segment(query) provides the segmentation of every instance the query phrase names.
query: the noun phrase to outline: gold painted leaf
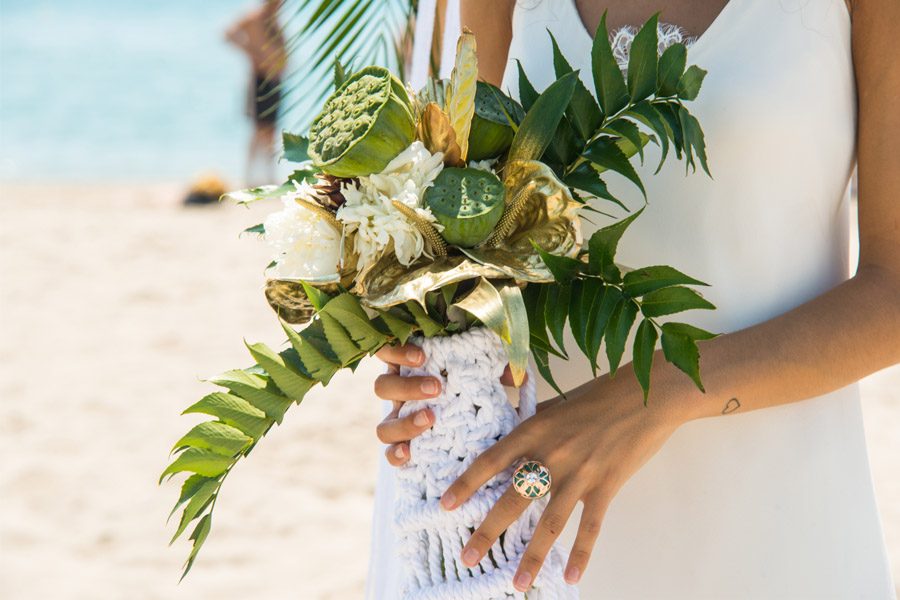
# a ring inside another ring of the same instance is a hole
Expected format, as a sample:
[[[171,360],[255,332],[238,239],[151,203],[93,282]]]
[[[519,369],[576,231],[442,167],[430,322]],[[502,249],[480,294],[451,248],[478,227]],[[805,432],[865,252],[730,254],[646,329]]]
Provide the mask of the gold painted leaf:
[[[465,27],[458,41],[454,67],[452,71],[446,99],[446,110],[460,146],[462,160],[466,160],[468,149],[468,140],[475,108],[476,89],[478,74],[475,35]]]
[[[503,215],[491,235],[483,244],[484,248],[498,248],[516,256],[530,256],[534,254],[532,241],[549,253],[572,257],[576,256],[582,245],[579,211],[583,205],[573,199],[569,191],[548,166],[538,161],[514,161],[506,166],[504,182],[506,189],[506,206]]]
[[[440,152],[444,155],[443,159],[445,166],[464,166],[461,156],[462,152],[454,130],[446,113],[435,102],[426,104],[417,127],[417,136],[423,143],[428,151],[434,154]]]
[[[498,289],[486,279],[480,278],[479,282],[475,288],[463,298],[452,305],[469,313],[481,321],[483,325],[496,333],[506,345],[510,342],[510,338],[506,312],[504,306],[503,299]]]
[[[552,274],[535,251],[528,254],[513,254],[502,248],[460,248],[460,251],[477,263],[491,267],[505,274],[506,277],[522,282],[547,283],[555,281]]]
[[[499,286],[498,290],[502,300],[506,317],[509,339],[504,341],[508,354],[510,368],[514,384],[517,388],[524,380],[528,361],[530,342],[530,330],[527,312],[521,290],[515,283],[505,282]]]

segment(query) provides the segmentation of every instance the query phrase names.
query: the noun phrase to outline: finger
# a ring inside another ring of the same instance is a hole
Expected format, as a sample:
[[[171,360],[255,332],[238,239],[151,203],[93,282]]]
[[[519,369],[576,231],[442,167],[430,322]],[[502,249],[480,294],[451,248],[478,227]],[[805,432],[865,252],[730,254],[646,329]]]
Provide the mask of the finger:
[[[461,559],[466,566],[473,567],[482,560],[498,538],[522,513],[527,508],[531,501],[522,497],[515,491],[514,487],[510,485],[487,514],[483,522],[473,533],[461,552]]]
[[[380,423],[376,428],[376,432],[377,436],[382,443],[393,444],[400,442],[406,442],[419,435],[430,427],[434,422],[434,415],[432,411],[428,409],[424,409],[401,418],[387,418]]]
[[[436,397],[441,392],[441,383],[437,378],[429,376],[415,376],[405,377],[391,373],[379,375],[375,380],[374,385],[375,394],[382,399],[399,401],[422,400]]]
[[[528,453],[530,445],[523,442],[531,439],[529,422],[527,420],[476,458],[465,472],[456,479],[448,488],[441,497],[441,506],[446,510],[453,510],[467,500],[475,491],[496,474],[509,466],[518,459]]]
[[[389,445],[385,452],[386,457],[389,464],[395,467],[403,466],[410,458],[409,446],[405,442]]]
[[[566,524],[579,499],[579,495],[574,487],[561,489],[553,494],[542,514],[531,540],[527,546],[513,580],[514,587],[521,592],[527,591],[538,574],[547,555]]]
[[[376,352],[375,356],[387,363],[412,367],[416,367],[420,366],[424,363],[425,357],[424,352],[418,346],[411,344],[404,344],[402,345],[385,346]]]
[[[594,546],[599,535],[608,504],[608,500],[604,498],[596,498],[598,499],[585,501],[579,527],[568,561],[564,576],[566,582],[573,585],[580,580],[589,562]]]

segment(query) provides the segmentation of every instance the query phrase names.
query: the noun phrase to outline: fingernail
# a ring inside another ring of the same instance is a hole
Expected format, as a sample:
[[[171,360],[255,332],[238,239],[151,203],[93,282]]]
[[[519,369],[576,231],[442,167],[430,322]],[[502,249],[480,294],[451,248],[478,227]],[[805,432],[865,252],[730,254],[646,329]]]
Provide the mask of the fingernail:
[[[422,382],[421,387],[422,392],[431,395],[437,394],[439,391],[439,385],[437,381],[433,379],[429,379]]]
[[[576,567],[569,567],[565,572],[564,579],[565,577],[566,582],[573,585],[577,583],[580,579],[581,571]]]
[[[394,453],[397,458],[401,458],[401,459],[405,457],[405,452],[403,447],[398,445],[395,449]]]
[[[527,572],[521,572],[515,576],[514,581],[514,586],[520,591],[526,592],[532,580],[531,574]]]
[[[420,411],[414,416],[413,423],[418,427],[423,427],[429,424],[430,419],[426,411]]]
[[[409,362],[418,365],[423,359],[423,353],[418,349],[413,348],[406,351],[406,357]]]
[[[477,551],[471,548],[468,548],[463,551],[462,555],[462,559],[464,563],[468,566],[475,566],[478,562],[479,557]]]
[[[442,507],[446,510],[453,510],[456,500],[454,494],[449,492],[445,492],[440,501]]]

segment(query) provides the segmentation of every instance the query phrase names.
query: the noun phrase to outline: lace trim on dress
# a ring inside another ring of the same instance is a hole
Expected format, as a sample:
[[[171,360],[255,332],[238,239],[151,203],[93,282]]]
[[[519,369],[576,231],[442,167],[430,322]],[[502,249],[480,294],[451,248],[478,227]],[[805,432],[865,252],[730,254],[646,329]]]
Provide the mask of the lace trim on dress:
[[[623,26],[611,34],[611,44],[614,56],[621,69],[625,70],[628,63],[631,45],[639,29],[633,26]],[[682,43],[689,47],[696,42],[697,37],[689,36],[680,26],[666,23],[658,23],[658,29],[659,45],[657,50],[660,54],[671,45],[677,43]]]

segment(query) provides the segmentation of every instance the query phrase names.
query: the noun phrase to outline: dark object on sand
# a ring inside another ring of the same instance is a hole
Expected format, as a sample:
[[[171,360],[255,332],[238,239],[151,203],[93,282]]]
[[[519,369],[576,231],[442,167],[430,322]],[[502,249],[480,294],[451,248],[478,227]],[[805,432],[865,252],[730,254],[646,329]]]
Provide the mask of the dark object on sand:
[[[186,206],[203,205],[216,204],[227,189],[223,181],[215,175],[206,175],[196,180],[192,185],[182,202]]]

